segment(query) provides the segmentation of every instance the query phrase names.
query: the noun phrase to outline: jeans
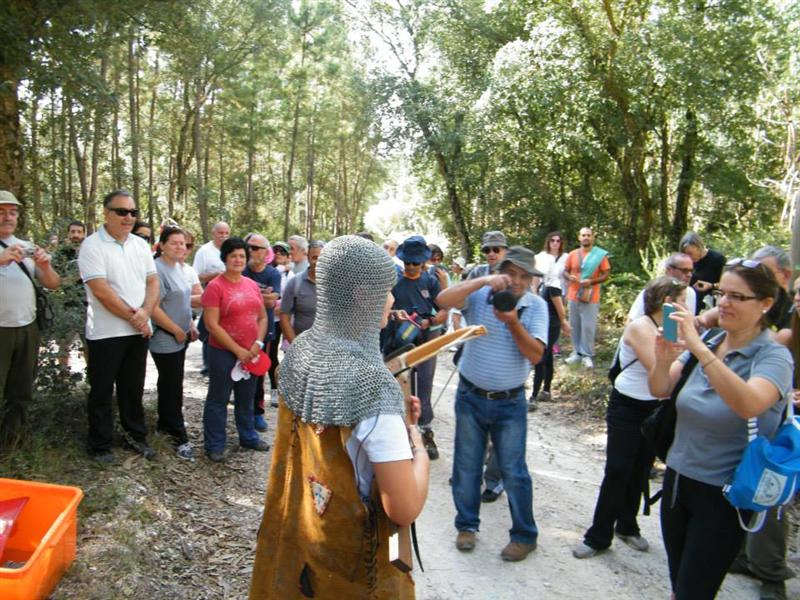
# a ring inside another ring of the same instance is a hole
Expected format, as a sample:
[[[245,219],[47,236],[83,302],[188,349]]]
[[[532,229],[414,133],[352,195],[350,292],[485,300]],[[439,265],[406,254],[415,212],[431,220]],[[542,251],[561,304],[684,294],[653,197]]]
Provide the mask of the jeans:
[[[252,447],[259,442],[259,437],[254,426],[253,400],[255,392],[256,381],[255,377],[234,382],[231,377],[231,372],[237,360],[234,354],[226,350],[219,349],[209,344],[209,385],[203,413],[204,437],[204,447],[207,452],[218,452],[224,450],[226,439],[227,408],[231,392],[234,392],[234,412],[240,447]]]
[[[158,372],[157,390],[158,394],[158,415],[157,430],[168,434],[176,446],[182,445],[189,441],[184,422],[182,410],[183,400],[183,384],[186,347],[175,353],[157,353],[150,351]]]
[[[436,366],[438,357],[434,355],[432,358],[414,367],[415,379],[414,393],[420,398],[421,408],[421,413],[418,424],[423,429],[430,429],[430,424],[434,417],[432,405],[432,392]],[[441,336],[441,331],[438,330],[433,332],[426,331],[422,334],[420,343],[426,342]]]
[[[533,495],[532,482],[526,462],[527,406],[524,390],[515,393],[511,398],[502,400],[490,400],[474,391],[462,380],[458,386],[455,409],[456,415],[455,445],[453,462],[452,493],[456,509],[455,528],[460,531],[477,531],[479,527],[481,477],[487,438],[491,438],[507,493],[512,520],[510,541],[530,544],[536,543],[538,532],[533,513]]]
[[[599,309],[599,304],[595,303],[586,303],[574,301],[569,301],[569,322],[571,330],[571,338],[573,346],[573,351],[580,356],[590,357],[594,357],[594,345]]]
[[[739,525],[736,511],[723,495],[721,488],[703,483],[684,476],[679,476],[669,467],[665,473],[661,503],[661,528],[668,559],[670,580],[676,600],[713,600],[737,554],[744,538],[744,532]],[[747,523],[753,513],[741,510],[743,522]]]
[[[641,423],[658,407],[659,401],[642,401],[627,397],[612,389],[607,412],[607,440],[605,474],[600,489],[592,525],[585,534],[584,543],[597,550],[608,548],[612,542],[615,525],[617,533],[627,536],[638,536],[640,532],[636,519],[642,493],[647,487],[646,483],[654,457],[641,434]]]
[[[116,394],[120,421],[125,433],[138,442],[145,442],[147,433],[142,402],[148,346],[148,340],[140,335],[134,335],[86,341],[89,349],[88,374],[90,389],[88,400],[89,433],[88,438],[89,450],[96,453],[110,451],[113,439],[114,423],[112,403],[112,396],[116,387]]]

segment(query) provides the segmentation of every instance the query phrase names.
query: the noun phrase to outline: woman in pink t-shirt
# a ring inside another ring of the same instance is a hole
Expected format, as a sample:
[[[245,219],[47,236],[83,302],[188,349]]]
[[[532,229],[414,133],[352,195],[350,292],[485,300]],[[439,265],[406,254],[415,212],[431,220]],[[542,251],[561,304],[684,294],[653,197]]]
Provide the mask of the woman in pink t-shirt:
[[[250,259],[245,242],[239,238],[229,238],[221,245],[220,254],[226,270],[209,283],[202,297],[204,323],[210,335],[208,360],[209,374],[209,386],[203,414],[205,451],[209,459],[215,462],[223,462],[226,436],[227,407],[232,390],[234,394],[235,419],[241,448],[268,451],[269,445],[257,435],[254,425],[253,401],[257,377],[233,381],[232,371],[237,362],[247,362],[256,356],[263,347],[263,342],[267,329],[267,317],[258,285],[252,280],[241,275]]]

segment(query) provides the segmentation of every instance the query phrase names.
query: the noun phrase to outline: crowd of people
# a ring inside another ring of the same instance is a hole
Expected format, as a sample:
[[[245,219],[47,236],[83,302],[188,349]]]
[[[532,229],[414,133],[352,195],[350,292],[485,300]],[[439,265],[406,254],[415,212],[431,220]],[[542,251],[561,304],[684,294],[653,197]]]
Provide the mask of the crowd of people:
[[[533,511],[533,485],[526,459],[527,414],[552,398],[556,346],[562,334],[572,340],[566,365],[593,369],[601,287],[612,271],[608,252],[596,244],[594,230],[582,227],[574,251],[558,230],[546,235],[541,252],[509,244],[502,231],[487,231],[480,240],[484,263],[470,266],[457,256],[447,268],[442,250],[418,235],[377,245],[368,234],[311,242],[298,235],[273,243],[257,231],[234,237],[227,223],[215,223],[211,240],[195,251],[193,234],[169,220],[156,232],[140,220],[134,197],[119,189],[103,198],[103,224],[89,237],[82,222],[69,223],[66,242],[48,251],[15,236],[21,203],[9,192],[0,190],[0,445],[12,450],[32,399],[45,291],[63,286],[72,294],[64,305],[80,316],[88,379],[88,451],[100,464],[114,464],[114,396],[125,445],[148,459],[154,458],[142,404],[148,351],[157,369],[157,430],[167,436],[180,459],[197,458],[183,419],[184,368],[188,344],[200,340],[208,388],[203,413],[203,451],[210,462],[226,461],[226,421],[232,395],[239,448],[266,452],[265,402],[279,408],[274,454],[250,597],[263,598],[281,590],[344,597],[368,591],[393,597],[413,597],[413,579],[393,566],[385,543],[393,527],[413,524],[427,497],[429,461],[438,459],[432,398],[436,355],[415,367],[410,396],[405,395],[383,361],[465,325],[483,325],[488,333],[463,345],[455,354],[458,377],[452,480],[457,550],[470,553],[479,545],[480,505],[507,494],[512,526],[502,560],[521,561],[537,548],[539,533]],[[787,520],[771,509],[760,532],[746,535],[720,489],[730,480],[747,446],[748,419],[757,418],[762,435],[773,435],[793,394],[800,337],[789,255],[780,248],[765,246],[746,259],[727,260],[690,231],[633,303],[617,351],[618,365],[608,403],[606,465],[592,522],[572,555],[586,560],[610,548],[614,537],[638,551],[649,550],[635,517],[647,497],[654,452],[640,432],[642,424],[665,397],[676,399],[677,421],[666,464],[660,512],[671,586],[676,600],[714,598],[727,572],[747,572],[763,581],[762,598],[785,598]],[[665,339],[665,320],[675,321],[679,342]],[[76,337],[70,334],[56,343],[69,347]],[[525,393],[533,370],[533,392]]]

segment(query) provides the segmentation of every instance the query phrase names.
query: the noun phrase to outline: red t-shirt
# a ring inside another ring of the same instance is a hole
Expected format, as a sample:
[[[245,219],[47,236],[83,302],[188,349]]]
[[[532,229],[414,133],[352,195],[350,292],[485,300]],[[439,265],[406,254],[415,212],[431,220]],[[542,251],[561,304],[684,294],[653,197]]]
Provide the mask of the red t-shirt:
[[[238,345],[249,350],[258,337],[258,319],[263,302],[258,285],[251,279],[244,277],[237,283],[230,282],[224,275],[219,275],[209,283],[202,296],[202,308],[219,307],[219,324],[231,337]],[[209,338],[209,343],[216,348],[225,349],[211,334]]]

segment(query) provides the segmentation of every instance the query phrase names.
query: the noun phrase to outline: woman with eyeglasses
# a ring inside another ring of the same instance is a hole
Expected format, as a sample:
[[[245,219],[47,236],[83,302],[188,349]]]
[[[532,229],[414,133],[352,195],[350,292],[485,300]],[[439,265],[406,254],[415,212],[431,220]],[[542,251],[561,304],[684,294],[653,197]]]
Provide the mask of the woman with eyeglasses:
[[[183,230],[176,227],[165,227],[161,233],[155,262],[160,284],[160,299],[151,316],[155,326],[154,331],[149,343],[149,349],[158,370],[158,420],[157,429],[169,436],[179,457],[189,460],[195,458],[186,430],[182,411],[184,370],[186,350],[189,343],[197,339],[197,332],[194,326],[191,309],[192,287],[182,268],[181,261],[185,255],[185,239]]]
[[[533,390],[528,405],[528,412],[536,411],[538,400],[547,401],[551,400],[551,386],[554,373],[554,364],[553,347],[558,341],[561,330],[566,335],[570,334],[570,329],[563,301],[562,286],[562,276],[568,254],[563,251],[563,236],[558,230],[547,234],[542,251],[535,256],[536,268],[545,274],[540,286],[540,296],[548,303],[549,325],[547,346],[542,360],[535,365]]]
[[[605,472],[596,505],[592,525],[585,533],[584,540],[572,552],[577,559],[590,558],[610,547],[614,536],[637,551],[648,551],[648,541],[642,536],[636,519],[641,497],[649,488],[647,481],[654,457],[641,432],[642,423],[658,406],[658,400],[649,389],[648,374],[655,362],[654,342],[663,324],[663,304],[674,302],[685,303],[687,284],[666,275],[650,281],[644,290],[644,314],[627,324],[619,344],[617,358],[620,370],[613,382],[607,409],[607,436]]]
[[[263,348],[263,343],[267,330],[267,316],[260,290],[255,281],[243,276],[249,257],[247,245],[241,238],[228,238],[221,244],[220,257],[226,269],[209,283],[202,296],[203,318],[209,334],[209,386],[203,414],[205,451],[210,461],[222,463],[225,459],[227,408],[232,390],[234,394],[234,412],[240,447],[265,452],[270,446],[261,439],[255,429],[253,405],[256,383],[256,377],[233,379],[233,370],[238,362],[245,363],[255,358]]]
[[[668,451],[661,504],[661,527],[668,558],[673,599],[713,599],[741,547],[745,532],[739,525],[737,512],[722,495],[722,487],[731,480],[748,444],[748,419],[757,418],[759,435],[770,437],[777,431],[792,388],[793,361],[788,350],[772,339],[767,329],[767,315],[778,292],[778,284],[772,272],[758,261],[737,259],[727,263],[716,292],[720,326],[723,331],[706,345],[698,334],[693,317],[685,306],[680,305],[671,318],[677,322],[680,343],[670,343],[660,335],[655,339],[655,361],[649,373],[649,388],[654,397],[664,398],[671,395],[691,354],[698,360],[676,397],[677,418],[673,443]]]

